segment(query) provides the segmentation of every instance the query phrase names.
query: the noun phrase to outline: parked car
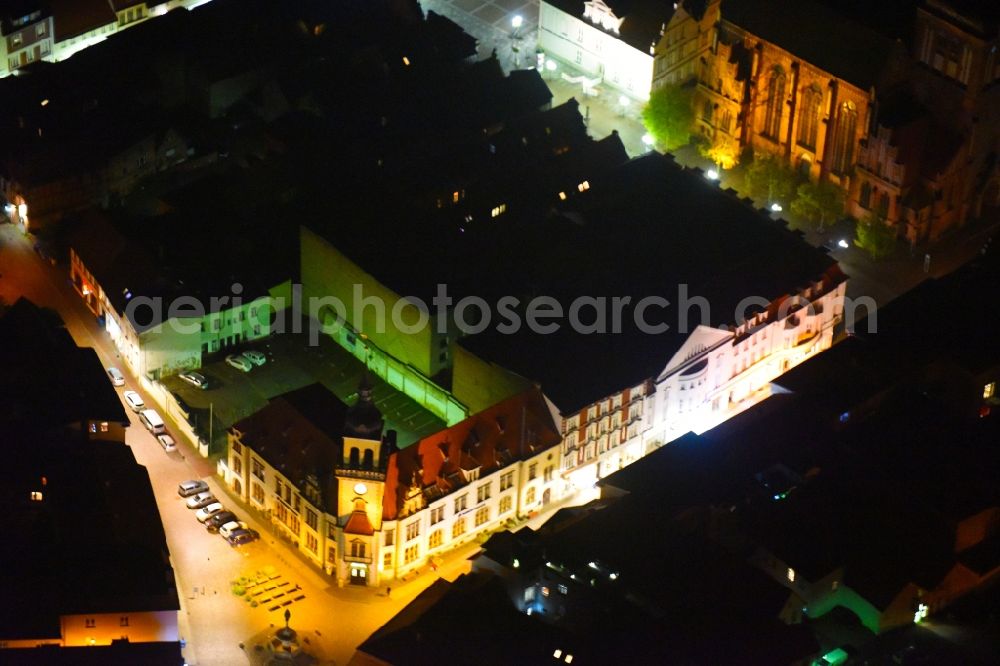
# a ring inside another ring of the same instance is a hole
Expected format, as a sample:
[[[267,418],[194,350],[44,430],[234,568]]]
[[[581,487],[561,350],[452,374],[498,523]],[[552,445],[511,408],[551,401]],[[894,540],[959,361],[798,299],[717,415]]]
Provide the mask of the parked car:
[[[231,511],[227,510],[214,515],[205,522],[206,529],[210,532],[218,531],[219,527],[228,523],[233,522],[238,520],[238,517]]]
[[[178,485],[178,494],[182,497],[189,497],[196,494],[205,492],[209,490],[208,484],[204,481],[200,480],[187,480]]]
[[[262,352],[254,350],[248,350],[241,354],[255,366],[260,366],[265,364],[267,359],[266,355]]]
[[[199,509],[212,503],[217,501],[211,492],[206,490],[188,498],[185,505],[190,509]]]
[[[152,409],[143,409],[139,414],[139,419],[143,426],[153,434],[157,435],[165,432],[165,425],[162,419],[156,411]]]
[[[117,387],[124,386],[125,384],[125,377],[118,368],[112,366],[107,368],[107,373],[113,385]]]
[[[231,366],[244,372],[249,372],[253,367],[251,362],[241,354],[231,354],[226,356],[225,362]]]
[[[167,433],[157,435],[156,437],[162,448],[168,453],[176,451],[176,443],[173,437]]]
[[[183,372],[179,374],[179,378],[200,389],[208,389],[208,381],[206,377],[199,373],[191,371]]]
[[[133,391],[124,391],[123,396],[125,401],[134,412],[140,412],[145,408],[145,404],[141,396],[137,393]]]
[[[227,540],[231,546],[236,546],[245,544],[256,540],[260,537],[257,531],[250,529],[245,530],[241,529],[231,533]]]
[[[218,513],[224,510],[224,506],[218,501],[213,501],[213,502],[199,509],[195,515],[199,522],[203,523],[213,515]]]
[[[246,531],[248,528],[247,524],[243,521],[237,521],[230,521],[222,525],[218,530],[220,535],[224,538],[228,539],[231,535],[237,531],[242,530]]]

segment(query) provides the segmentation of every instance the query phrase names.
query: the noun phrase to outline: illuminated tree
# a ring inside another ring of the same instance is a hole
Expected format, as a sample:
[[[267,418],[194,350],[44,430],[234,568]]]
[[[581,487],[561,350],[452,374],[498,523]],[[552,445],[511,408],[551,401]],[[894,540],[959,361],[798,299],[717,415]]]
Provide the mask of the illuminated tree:
[[[834,220],[844,213],[844,193],[841,188],[827,181],[821,181],[816,183],[810,182],[803,183],[797,188],[795,200],[791,203],[791,209],[793,213],[813,222],[818,222],[821,231],[826,222]]]
[[[762,154],[756,156],[745,172],[744,177],[746,192],[750,197],[762,203],[767,204],[779,202],[788,202],[792,197],[799,179],[796,173],[785,165],[774,156]]]
[[[865,218],[858,220],[856,228],[856,245],[865,250],[875,261],[888,256],[896,249],[896,230],[887,224],[883,218],[875,213],[869,213]]]
[[[723,169],[730,169],[736,166],[739,162],[739,147],[736,141],[731,137],[720,132],[712,142],[704,142],[699,145],[699,153]]]
[[[649,100],[642,112],[643,122],[647,130],[661,149],[669,151],[685,145],[689,142],[694,119],[691,89],[675,85],[667,85],[652,92]]]

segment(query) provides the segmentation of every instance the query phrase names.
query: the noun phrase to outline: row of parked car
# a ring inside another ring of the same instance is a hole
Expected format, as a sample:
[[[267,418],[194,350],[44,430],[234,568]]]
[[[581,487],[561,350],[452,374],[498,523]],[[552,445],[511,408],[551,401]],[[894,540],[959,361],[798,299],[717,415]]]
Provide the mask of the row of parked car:
[[[206,482],[199,480],[190,480],[181,483],[178,488],[178,493],[182,498],[186,498],[186,505],[189,509],[196,510],[195,516],[198,521],[204,524],[208,532],[218,532],[232,546],[237,546],[257,540],[260,536],[257,531],[249,528],[245,522],[239,520],[233,512],[226,509],[212,494]]]
[[[176,451],[176,441],[166,429],[165,423],[155,410],[146,408],[144,401],[138,393],[127,389],[123,394],[123,399],[130,409],[138,414],[140,422],[153,435],[164,450],[168,453]],[[125,379],[120,370],[113,366],[107,368],[107,373],[114,387],[121,387],[125,385]]]
[[[264,365],[267,359],[265,353],[258,351],[251,350],[236,354],[231,354],[226,356],[225,361],[230,366],[245,372],[249,372],[253,367]],[[182,380],[200,389],[208,389],[210,385],[209,379],[204,375],[195,371],[186,371],[181,373],[177,376]]]

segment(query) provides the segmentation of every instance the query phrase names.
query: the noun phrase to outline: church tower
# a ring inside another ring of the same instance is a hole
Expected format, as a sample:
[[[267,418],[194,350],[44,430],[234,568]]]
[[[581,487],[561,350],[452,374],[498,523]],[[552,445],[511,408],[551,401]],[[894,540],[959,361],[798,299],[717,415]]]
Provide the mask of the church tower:
[[[338,581],[362,585],[377,585],[377,576],[373,567],[373,556],[377,551],[376,538],[381,529],[385,474],[389,456],[395,449],[395,431],[389,431],[383,435],[384,419],[373,400],[373,386],[371,378],[366,371],[358,389],[358,400],[347,410],[343,431],[343,446],[336,468],[338,488],[338,523],[342,537],[339,550],[341,554],[337,575]]]

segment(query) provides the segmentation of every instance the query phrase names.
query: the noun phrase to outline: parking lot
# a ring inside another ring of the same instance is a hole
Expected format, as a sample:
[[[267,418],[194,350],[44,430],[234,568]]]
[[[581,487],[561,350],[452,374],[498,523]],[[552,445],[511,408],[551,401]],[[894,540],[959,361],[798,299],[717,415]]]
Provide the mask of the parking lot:
[[[208,389],[200,389],[175,376],[162,379],[162,384],[191,408],[189,421],[205,437],[212,431],[216,453],[224,446],[226,428],[264,407],[269,399],[315,382],[322,383],[349,406],[356,400],[357,388],[365,371],[363,364],[331,340],[323,338],[317,346],[309,346],[306,334],[281,334],[261,341],[249,348],[263,352],[267,357],[266,363],[244,372],[225,363],[225,354],[221,354],[198,371],[208,379]],[[386,429],[396,429],[399,446],[407,446],[421,437],[445,428],[444,422],[404,394],[397,391],[376,377],[372,377],[374,384],[374,400],[386,420]]]

